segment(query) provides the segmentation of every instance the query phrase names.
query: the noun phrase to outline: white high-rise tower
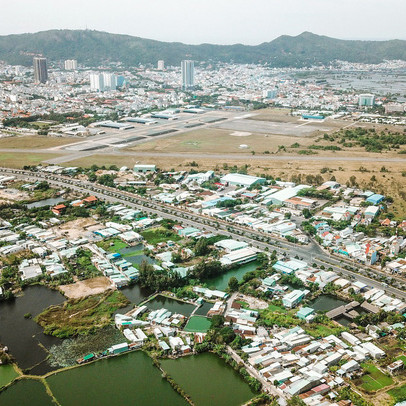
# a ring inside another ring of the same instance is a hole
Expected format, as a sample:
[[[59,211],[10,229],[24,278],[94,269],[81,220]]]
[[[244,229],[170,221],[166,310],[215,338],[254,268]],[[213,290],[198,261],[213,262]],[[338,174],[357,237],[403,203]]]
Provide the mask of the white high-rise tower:
[[[194,88],[194,61],[190,60],[184,60],[181,62],[182,84],[182,89],[185,90],[189,90]]]

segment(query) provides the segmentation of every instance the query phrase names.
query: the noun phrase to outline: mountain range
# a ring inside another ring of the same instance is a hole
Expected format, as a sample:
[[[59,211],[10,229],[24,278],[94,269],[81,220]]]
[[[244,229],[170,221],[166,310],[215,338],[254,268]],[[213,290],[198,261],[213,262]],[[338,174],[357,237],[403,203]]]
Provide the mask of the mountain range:
[[[379,63],[385,60],[406,60],[406,40],[369,41],[336,39],[307,32],[294,36],[283,35],[271,41],[254,46],[240,44],[228,45],[217,45],[211,44],[189,45],[177,42],[164,42],[137,37],[91,30],[50,30],[34,33],[0,36],[0,59],[10,64],[32,65],[32,56],[39,55],[45,56],[51,61],[58,61],[66,59],[77,59],[79,63],[89,66],[98,66],[105,63],[120,61],[126,66],[151,63],[156,64],[157,60],[163,59],[167,65],[179,65],[182,59],[192,59],[196,61],[211,61],[243,63],[266,63],[276,67],[301,67],[328,63],[338,60],[362,63]]]

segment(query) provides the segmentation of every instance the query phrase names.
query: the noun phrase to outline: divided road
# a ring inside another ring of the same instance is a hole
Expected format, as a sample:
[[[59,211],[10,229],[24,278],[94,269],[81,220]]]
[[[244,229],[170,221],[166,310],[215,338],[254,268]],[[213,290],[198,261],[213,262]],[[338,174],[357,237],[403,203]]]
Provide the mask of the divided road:
[[[227,235],[231,238],[246,242],[262,250],[276,251],[279,255],[298,256],[310,264],[315,263],[320,266],[331,267],[337,272],[351,279],[361,281],[369,286],[385,290],[386,292],[402,299],[406,299],[406,292],[390,286],[386,286],[378,281],[343,268],[343,264],[363,269],[374,273],[378,276],[389,276],[383,272],[358,264],[354,264],[343,257],[338,259],[327,253],[319,246],[313,242],[306,246],[297,245],[259,231],[200,214],[194,213],[182,208],[153,201],[131,193],[89,182],[85,182],[59,175],[4,168],[0,168],[0,173],[6,173],[28,181],[45,180],[61,189],[69,188],[75,191],[85,194],[91,194],[110,203],[120,203],[132,208],[140,209],[147,213],[153,214],[180,222],[185,225],[197,227],[215,233],[222,233]],[[405,282],[401,277],[390,275],[400,282]]]

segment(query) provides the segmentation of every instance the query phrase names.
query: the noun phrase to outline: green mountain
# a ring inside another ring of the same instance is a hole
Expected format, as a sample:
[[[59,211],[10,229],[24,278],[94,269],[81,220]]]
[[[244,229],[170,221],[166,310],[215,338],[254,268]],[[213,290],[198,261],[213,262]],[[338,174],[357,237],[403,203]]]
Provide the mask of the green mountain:
[[[372,41],[363,41],[341,40],[305,32],[297,36],[281,36],[272,41],[253,46],[239,44],[231,45],[215,45],[211,44],[191,45],[175,42],[163,42],[136,37],[89,30],[51,30],[30,34],[0,36],[0,60],[13,64],[32,65],[32,56],[42,54],[52,61],[58,61],[66,59],[76,59],[81,63],[91,66],[97,66],[102,63],[120,61],[126,66],[150,63],[155,64],[157,60],[163,59],[167,65],[179,65],[180,61],[187,58],[199,61],[217,61],[243,63],[268,63],[277,67],[297,67],[328,63],[338,59],[351,62],[378,63],[386,59],[399,59],[406,60],[406,40]]]

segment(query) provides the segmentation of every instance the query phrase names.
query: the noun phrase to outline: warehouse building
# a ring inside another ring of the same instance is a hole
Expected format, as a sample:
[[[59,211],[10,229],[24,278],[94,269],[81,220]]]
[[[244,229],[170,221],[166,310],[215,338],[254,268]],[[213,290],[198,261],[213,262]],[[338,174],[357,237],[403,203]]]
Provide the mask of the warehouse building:
[[[266,179],[264,178],[241,174],[236,173],[232,173],[226,175],[221,178],[221,183],[224,184],[235,186],[246,187],[248,187],[259,184],[264,184],[266,183]]]

